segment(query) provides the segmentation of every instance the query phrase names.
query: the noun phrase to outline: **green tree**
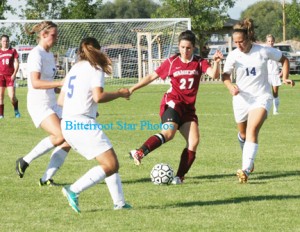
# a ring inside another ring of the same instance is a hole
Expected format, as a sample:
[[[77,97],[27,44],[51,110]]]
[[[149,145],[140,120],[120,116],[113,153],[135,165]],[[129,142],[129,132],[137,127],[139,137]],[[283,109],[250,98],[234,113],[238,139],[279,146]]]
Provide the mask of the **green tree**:
[[[175,18],[177,17],[182,18],[191,18],[192,25],[192,29],[196,34],[199,39],[201,48],[206,40],[218,29],[222,28],[225,22],[229,17],[227,14],[228,9],[233,7],[236,1],[232,0],[213,0],[209,1],[205,0],[161,0],[162,6],[151,16],[156,17],[161,17],[166,18],[170,17]]]
[[[11,6],[7,4],[7,0],[1,0],[0,3],[0,19],[5,19],[4,14],[4,13],[9,12],[14,14],[15,13],[15,9]]]
[[[156,11],[157,8],[159,8],[159,5],[150,0],[116,0],[113,2],[108,2],[104,4],[101,8],[99,8],[97,13],[96,18],[105,19],[113,19],[117,18],[121,19],[142,18],[150,18],[152,13]]]
[[[280,0],[269,0],[267,1],[261,1],[256,3],[252,5],[248,8],[241,14],[241,18],[252,18],[256,27],[255,34],[256,32],[256,37],[258,41],[265,41],[265,36],[268,34],[273,34],[278,42],[282,40],[283,36],[283,8]],[[298,12],[292,10],[297,9],[297,8],[292,8],[290,4],[286,3],[285,11],[286,13],[286,39],[299,38],[300,35],[299,30],[299,25],[297,31],[297,20],[299,20],[299,8],[298,8]],[[294,6],[300,7],[298,3]]]
[[[103,0],[95,0],[97,1],[91,0],[71,0],[69,4],[65,7],[63,7],[61,17],[63,19],[94,19],[97,12],[97,9],[101,7],[102,1]]]
[[[286,14],[290,21],[293,26],[299,31],[300,27],[300,5],[297,0],[293,0],[292,3],[287,5],[286,10]]]
[[[25,17],[27,19],[59,19],[61,16],[61,9],[66,6],[65,5],[65,1],[63,0],[55,0],[57,1],[49,0],[27,0],[27,5],[26,3],[25,8],[22,9],[22,14],[21,16]]]

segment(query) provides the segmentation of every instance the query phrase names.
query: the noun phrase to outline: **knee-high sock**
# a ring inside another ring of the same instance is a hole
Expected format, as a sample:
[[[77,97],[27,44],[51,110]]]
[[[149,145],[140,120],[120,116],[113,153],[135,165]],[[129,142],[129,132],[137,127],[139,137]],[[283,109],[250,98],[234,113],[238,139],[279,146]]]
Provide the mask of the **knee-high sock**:
[[[53,148],[54,148],[54,146],[51,142],[50,138],[48,137],[46,137],[37,144],[23,159],[29,164],[35,159],[45,154]]]
[[[141,147],[140,149],[142,149],[144,154],[145,155],[146,155],[152,151],[159,147],[164,143],[165,143],[165,137],[160,133],[158,134],[156,134],[148,138]]]
[[[253,166],[255,158],[257,154],[258,149],[258,145],[257,143],[247,142],[246,140],[243,151],[242,164],[242,170],[243,170],[249,173]]]
[[[44,182],[50,179],[55,175],[58,170],[63,164],[67,156],[68,152],[67,152],[60,147],[56,147],[52,153],[50,161],[46,170],[42,178],[43,183]]]
[[[106,175],[104,171],[101,166],[98,165],[92,168],[81,177],[74,183],[70,186],[70,190],[77,194],[78,194],[87,189],[93,186],[106,178]]]
[[[3,104],[1,105],[0,106],[0,116],[4,116],[4,104]]]
[[[114,205],[123,206],[125,203],[124,195],[122,187],[121,179],[119,175],[119,173],[114,173],[114,174],[110,176],[105,178],[105,181],[109,190],[111,197],[113,201]]]
[[[186,147],[182,152],[179,167],[176,176],[177,176],[181,178],[185,177],[186,172],[187,174],[192,165],[196,157],[196,152],[189,150]]]
[[[278,110],[280,102],[279,97],[275,98],[273,98],[273,112],[278,112]]]

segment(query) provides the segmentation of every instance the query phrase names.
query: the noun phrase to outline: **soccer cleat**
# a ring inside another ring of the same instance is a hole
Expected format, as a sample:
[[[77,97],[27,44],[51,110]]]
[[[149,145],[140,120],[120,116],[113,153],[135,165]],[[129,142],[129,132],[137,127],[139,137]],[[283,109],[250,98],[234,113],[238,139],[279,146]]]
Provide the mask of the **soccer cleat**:
[[[5,117],[2,115],[0,115],[0,119],[3,119]]]
[[[247,172],[243,171],[244,170],[238,169],[236,174],[239,180],[239,182],[243,184],[243,183],[247,183],[248,177],[248,176]]]
[[[277,111],[273,111],[273,115],[278,115],[280,113]]]
[[[178,185],[183,184],[183,178],[181,178],[177,176],[175,176],[172,181],[171,184],[176,185]]]
[[[127,203],[126,202],[123,206],[115,205],[114,206],[114,210],[130,209],[132,209],[132,206]]]
[[[142,150],[133,150],[129,152],[130,158],[134,159],[134,161],[135,165],[140,165],[141,163],[141,161],[144,156],[144,154]]]
[[[41,178],[39,181],[39,186],[50,186],[50,187],[54,186],[58,186],[58,184],[57,184],[52,180],[54,179],[48,179],[48,180],[43,182]]]
[[[19,158],[16,162],[16,171],[20,178],[24,178],[23,177],[25,173],[25,171],[29,165],[26,161],[23,160],[23,157]]]
[[[68,199],[69,204],[74,211],[78,213],[80,213],[81,212],[79,208],[78,197],[78,195],[70,190],[70,186],[69,185],[62,187],[62,192],[64,196]]]
[[[20,118],[21,116],[22,115],[18,112],[20,111],[15,111],[15,118]]]

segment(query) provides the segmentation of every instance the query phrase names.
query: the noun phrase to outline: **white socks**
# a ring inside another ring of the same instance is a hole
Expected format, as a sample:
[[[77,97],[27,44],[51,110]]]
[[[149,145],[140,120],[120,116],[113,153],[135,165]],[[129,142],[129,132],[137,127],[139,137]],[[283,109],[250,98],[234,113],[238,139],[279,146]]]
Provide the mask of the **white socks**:
[[[273,98],[273,114],[278,114],[279,103],[280,103],[279,97],[275,98]]]
[[[87,189],[93,186],[101,181],[105,179],[106,175],[101,166],[98,165],[92,168],[81,177],[74,183],[70,186],[70,190],[75,193],[78,194]]]
[[[111,197],[113,201],[114,205],[121,206],[125,205],[125,201],[123,192],[122,187],[121,179],[120,178],[119,173],[115,173],[111,176],[107,177],[101,166],[97,165],[91,169],[73,184],[70,186],[70,190],[78,195],[83,191],[93,186],[101,181],[105,179],[105,181],[109,190]]]
[[[121,181],[119,174],[120,173],[114,173],[114,174],[106,178],[105,177],[105,181],[109,190],[111,196],[113,201],[114,205],[122,206],[125,205],[124,193],[123,193]]]
[[[44,182],[52,178],[58,170],[63,164],[68,153],[60,147],[56,147],[52,153],[51,158],[45,173],[44,174],[42,178],[43,183]]]
[[[25,161],[29,164],[35,159],[45,154],[53,148],[54,148],[54,146],[51,142],[50,138],[48,137],[42,140],[33,148],[31,152],[26,155],[23,159]]]
[[[244,145],[243,151],[242,164],[242,170],[243,170],[249,173],[253,166],[254,162],[258,149],[258,144],[256,143],[248,142],[246,141]]]

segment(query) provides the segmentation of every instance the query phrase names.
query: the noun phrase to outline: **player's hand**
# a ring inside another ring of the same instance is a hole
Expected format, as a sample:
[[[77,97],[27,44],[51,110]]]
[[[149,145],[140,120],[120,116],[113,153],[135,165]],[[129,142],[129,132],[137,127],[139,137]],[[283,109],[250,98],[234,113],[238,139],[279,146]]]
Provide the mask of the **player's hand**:
[[[236,85],[232,85],[229,89],[230,94],[233,96],[237,95],[239,92],[239,90],[237,86]]]
[[[294,81],[289,79],[286,79],[282,81],[284,84],[291,85],[292,87],[296,84],[295,83]]]
[[[213,60],[216,62],[219,62],[224,58],[222,52],[219,50],[217,50],[213,56]]]
[[[121,97],[126,99],[129,100],[130,94],[130,92],[128,88],[120,88],[118,91]]]

